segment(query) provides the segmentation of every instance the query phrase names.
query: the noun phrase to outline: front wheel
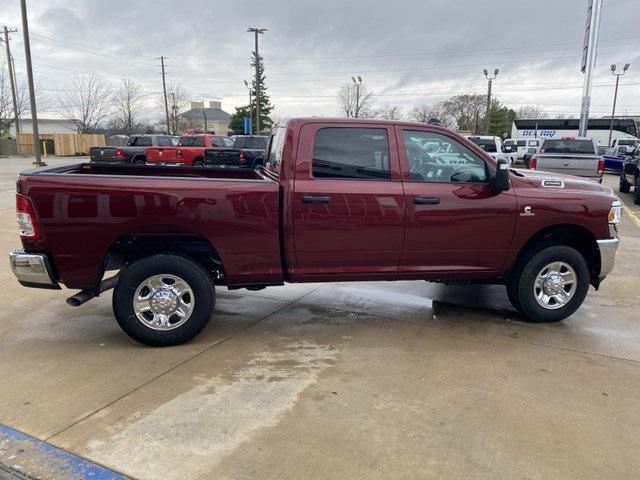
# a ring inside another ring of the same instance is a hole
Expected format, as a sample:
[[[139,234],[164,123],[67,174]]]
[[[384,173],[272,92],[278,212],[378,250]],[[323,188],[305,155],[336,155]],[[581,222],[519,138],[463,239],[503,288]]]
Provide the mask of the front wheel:
[[[197,167],[204,167],[204,162],[201,160],[194,160],[192,164],[192,166]]]
[[[553,322],[562,320],[574,313],[582,304],[588,291],[590,275],[587,263],[583,256],[576,250],[564,245],[551,245],[535,251],[524,261],[517,266],[507,287],[510,300],[519,311],[534,322]]]
[[[211,277],[201,265],[186,257],[167,254],[158,254],[136,261],[122,271],[114,290],[112,303],[115,316],[122,329],[132,338],[141,343],[152,346],[168,346],[182,344],[199,334],[209,322],[215,305],[215,293]]]
[[[624,193],[629,193],[631,185],[621,177],[619,181],[619,192]]]

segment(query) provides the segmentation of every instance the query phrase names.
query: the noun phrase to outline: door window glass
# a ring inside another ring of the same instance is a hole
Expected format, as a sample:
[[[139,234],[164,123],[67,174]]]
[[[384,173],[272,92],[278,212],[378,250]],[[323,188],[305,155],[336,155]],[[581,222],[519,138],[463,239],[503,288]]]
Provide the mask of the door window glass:
[[[204,147],[205,145],[204,137],[196,137],[194,138],[193,147]]]
[[[325,128],[318,130],[315,136],[312,167],[314,178],[333,178],[379,180],[385,180],[390,178],[389,144],[386,129],[366,128],[336,127],[338,128]]]
[[[484,161],[469,149],[457,141],[447,136],[432,132],[403,130],[403,136],[407,160],[409,166],[410,180],[415,181],[446,183],[475,183],[487,181],[486,165]]]
[[[162,146],[163,147],[168,146],[172,146],[172,143],[169,137],[157,137],[157,142],[158,146]]]

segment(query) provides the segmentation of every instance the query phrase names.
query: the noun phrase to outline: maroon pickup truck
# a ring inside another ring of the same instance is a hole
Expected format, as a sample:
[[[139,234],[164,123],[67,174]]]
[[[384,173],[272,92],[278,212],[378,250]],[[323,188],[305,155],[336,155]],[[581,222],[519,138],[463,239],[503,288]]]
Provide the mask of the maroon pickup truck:
[[[193,338],[209,323],[215,304],[214,286],[255,289],[295,282],[386,280],[423,280],[450,283],[469,282],[504,284],[514,306],[532,321],[558,321],[572,314],[582,304],[590,284],[597,288],[614,264],[621,205],[609,187],[575,177],[508,169],[505,160],[496,160],[468,140],[442,127],[410,123],[309,118],[291,120],[273,130],[264,167],[258,170],[181,168],[141,165],[83,164],[22,172],[17,181],[17,215],[23,249],[10,254],[11,267],[21,284],[31,287],[79,289],[67,302],[77,306],[113,287],[113,310],[118,323],[132,338],[150,345],[175,345]]]

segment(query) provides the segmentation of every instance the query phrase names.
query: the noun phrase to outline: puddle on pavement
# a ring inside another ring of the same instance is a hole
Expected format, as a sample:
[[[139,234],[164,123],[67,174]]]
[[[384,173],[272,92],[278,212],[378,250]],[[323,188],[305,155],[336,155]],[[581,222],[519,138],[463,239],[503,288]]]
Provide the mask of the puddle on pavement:
[[[336,347],[307,342],[294,342],[275,352],[266,350],[255,353],[243,367],[230,375],[201,380],[199,385],[161,405],[107,440],[96,440],[89,442],[89,457],[104,464],[117,465],[120,470],[149,479],[192,478],[202,474],[197,468],[210,468],[243,443],[251,440],[259,429],[276,425],[280,419],[296,402],[300,394],[310,385],[316,382],[319,373],[334,363],[337,352]]]

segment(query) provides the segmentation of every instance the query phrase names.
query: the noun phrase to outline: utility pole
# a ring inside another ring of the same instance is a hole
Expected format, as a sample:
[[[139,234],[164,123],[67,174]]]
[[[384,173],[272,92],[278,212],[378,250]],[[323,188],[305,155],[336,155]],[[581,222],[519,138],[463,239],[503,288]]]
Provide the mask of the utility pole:
[[[614,64],[611,65],[611,70],[612,74],[616,76],[616,81],[614,94],[612,114],[611,115],[610,128],[609,132],[608,147],[610,147],[612,142],[612,134],[615,112],[617,99],[618,89],[620,77],[624,75],[630,66],[630,63],[625,64],[621,73],[616,73],[617,66]]]
[[[265,34],[263,33],[269,30],[253,27],[247,29],[247,32],[253,32],[255,35],[255,59],[256,63],[255,70],[255,86],[256,116],[255,133],[260,135],[260,128],[261,130],[260,121],[260,80],[259,67],[260,63],[259,50],[259,41],[258,39],[260,34]]]
[[[201,111],[203,115],[204,123],[203,133],[206,134],[208,129],[207,121],[206,110],[203,108]]]
[[[244,85],[247,87],[249,95],[249,118],[251,117],[251,113],[252,97],[251,88],[249,82],[246,80],[244,80]],[[251,136],[252,132],[251,129],[250,129],[249,133]]]
[[[356,89],[356,104],[354,113],[354,117],[357,118],[359,117],[360,107],[360,88],[362,84],[362,80],[361,76],[356,76],[358,77],[352,77],[352,80],[355,85]]]
[[[579,127],[579,136],[583,138],[587,136],[592,83],[592,76],[596,61],[597,46],[601,14],[602,0],[588,0],[587,16],[581,66],[581,71],[585,74]]]
[[[166,121],[167,130],[167,134],[169,134],[170,130],[169,113],[167,95],[166,86],[165,73],[164,56],[159,57],[161,61],[162,77],[163,89],[165,109]]]
[[[487,69],[484,69],[483,72],[485,77],[488,81],[487,103],[486,108],[486,134],[489,135],[490,127],[490,114],[491,104],[492,86],[492,82],[498,75],[499,71],[500,70],[496,68],[493,73],[493,77],[489,74]]]
[[[12,98],[14,114],[14,118],[15,128],[16,134],[20,132],[19,118],[19,114],[17,106],[16,87],[13,66],[13,62],[10,50],[9,37],[9,33],[13,33],[17,32],[17,29],[9,30],[7,26],[4,26],[4,41],[6,49],[6,54],[8,66],[8,71],[10,79],[10,85],[12,94]]]
[[[175,92],[171,92],[172,100],[172,131],[173,135],[176,135],[178,130],[177,123],[178,123],[177,118],[177,106],[175,96]]]
[[[20,0],[22,23],[23,38],[25,51],[25,55],[28,83],[32,121],[33,136],[35,160],[34,165],[38,167],[46,165],[41,161],[38,125],[34,87],[30,43],[28,27],[28,22],[26,4],[26,0]]]

